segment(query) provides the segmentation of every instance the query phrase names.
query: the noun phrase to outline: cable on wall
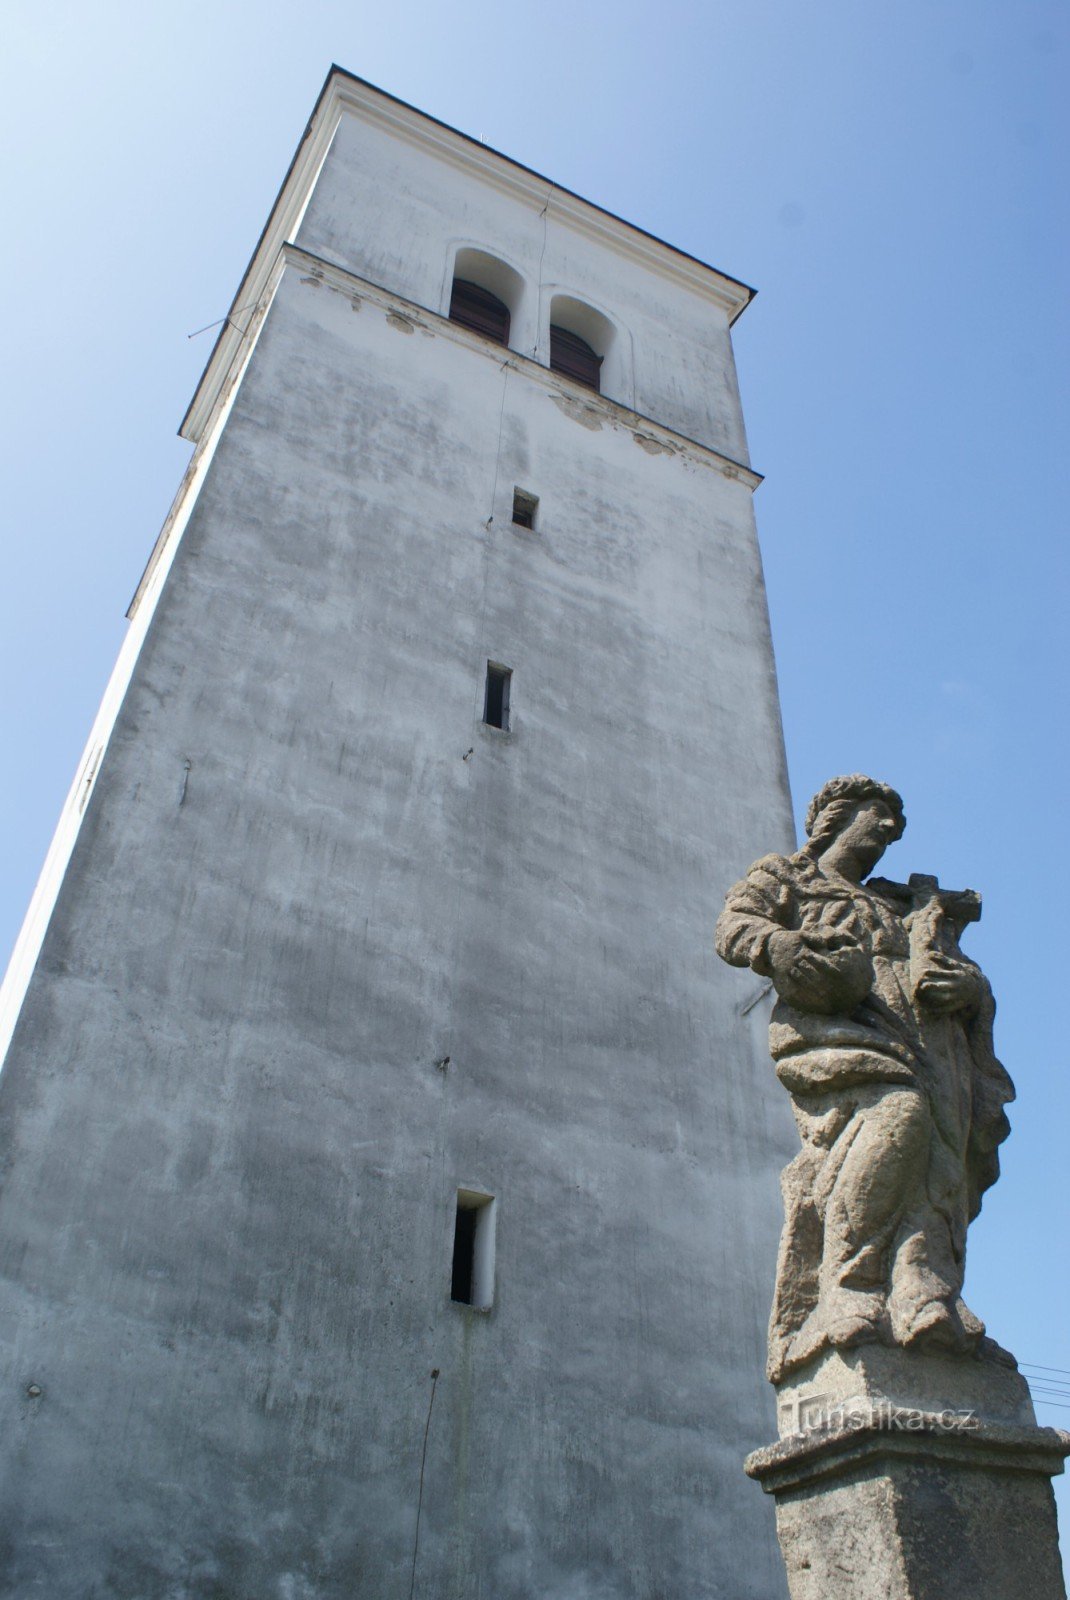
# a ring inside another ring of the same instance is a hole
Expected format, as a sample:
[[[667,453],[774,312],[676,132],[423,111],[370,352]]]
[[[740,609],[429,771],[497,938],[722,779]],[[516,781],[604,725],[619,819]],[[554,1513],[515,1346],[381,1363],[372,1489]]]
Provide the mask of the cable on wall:
[[[543,281],[543,266],[547,243],[548,221],[548,210],[555,185],[551,183],[540,215],[543,221],[543,234],[537,274],[537,323],[535,344],[532,351],[532,359],[537,357],[541,332],[541,292]]]
[[[430,1423],[440,1369],[434,1368],[431,1372],[432,1385],[424,1433],[419,1478],[419,1483],[409,1600],[413,1600],[416,1580],[420,1521],[421,1515],[426,1461]]]

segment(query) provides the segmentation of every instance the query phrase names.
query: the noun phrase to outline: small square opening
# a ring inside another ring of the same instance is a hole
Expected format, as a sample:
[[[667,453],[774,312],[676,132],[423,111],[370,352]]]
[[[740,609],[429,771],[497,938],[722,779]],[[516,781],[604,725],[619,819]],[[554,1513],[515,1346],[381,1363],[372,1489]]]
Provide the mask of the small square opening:
[[[513,524],[528,529],[534,529],[536,514],[539,502],[538,497],[519,488],[514,489],[512,518]]]
[[[484,1193],[460,1189],[457,1193],[452,1267],[451,1298],[454,1302],[469,1305],[477,1309],[487,1309],[492,1305],[494,1280],[495,1206],[493,1197]]]
[[[511,676],[511,669],[488,660],[487,667],[485,696],[484,721],[487,725],[507,732],[509,728]]]

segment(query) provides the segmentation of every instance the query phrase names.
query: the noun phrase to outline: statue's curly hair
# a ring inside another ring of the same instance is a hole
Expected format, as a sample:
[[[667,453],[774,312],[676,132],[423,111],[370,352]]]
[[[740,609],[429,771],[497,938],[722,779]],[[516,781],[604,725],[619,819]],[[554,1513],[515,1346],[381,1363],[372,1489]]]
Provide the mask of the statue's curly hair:
[[[806,849],[811,854],[819,853],[837,834],[852,806],[860,800],[876,798],[885,802],[896,821],[895,839],[900,838],[905,830],[906,818],[900,794],[888,785],[861,773],[835,777],[826,782],[810,802],[805,819],[805,830],[810,839]]]

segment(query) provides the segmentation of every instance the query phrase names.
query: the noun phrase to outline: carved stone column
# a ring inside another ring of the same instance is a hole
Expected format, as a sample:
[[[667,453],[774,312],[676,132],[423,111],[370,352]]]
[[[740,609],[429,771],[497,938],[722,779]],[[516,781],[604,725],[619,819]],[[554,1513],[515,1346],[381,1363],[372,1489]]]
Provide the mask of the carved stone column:
[[[825,1354],[777,1386],[781,1439],[749,1457],[745,1470],[776,1498],[778,1533],[793,1600],[1065,1600],[1051,1479],[1070,1452],[1070,1434],[1037,1425],[1027,1386],[1008,1359],[987,1343],[973,1360],[873,1347]]]

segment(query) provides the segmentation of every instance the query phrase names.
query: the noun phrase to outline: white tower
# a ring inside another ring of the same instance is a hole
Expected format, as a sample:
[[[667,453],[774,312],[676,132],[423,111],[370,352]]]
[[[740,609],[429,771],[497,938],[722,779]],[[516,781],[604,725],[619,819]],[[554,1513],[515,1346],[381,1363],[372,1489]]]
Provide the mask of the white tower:
[[[761,849],[793,842],[770,637],[729,329],[749,289],[340,70],[332,70],[182,427],[196,451],[131,609],[131,629],[6,982],[4,1020],[13,1033],[0,1088],[0,1350],[3,1354],[2,1594],[65,1600],[409,1600],[654,1600],[782,1594],[771,1508],[742,1475],[741,1458],[770,1435],[763,1337],[780,1212],[776,1173],[796,1144],[767,1056],[761,986],[717,962],[710,939],[722,891]]]

